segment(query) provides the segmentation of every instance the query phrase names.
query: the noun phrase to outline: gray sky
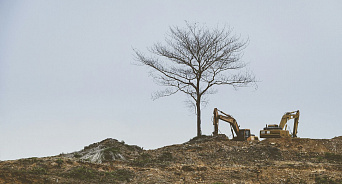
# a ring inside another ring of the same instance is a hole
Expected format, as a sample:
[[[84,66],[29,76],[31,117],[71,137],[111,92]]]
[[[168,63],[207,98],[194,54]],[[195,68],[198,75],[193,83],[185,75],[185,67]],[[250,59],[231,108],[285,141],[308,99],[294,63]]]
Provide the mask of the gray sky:
[[[284,112],[297,110],[301,111],[298,136],[308,138],[330,138],[341,135],[342,125],[339,118],[342,108],[342,72],[342,10],[342,1],[290,1],[200,1],[196,0],[150,1],[81,1],[75,0],[33,1],[0,0],[0,160],[47,156],[76,151],[87,145],[110,137],[150,149],[185,142],[196,135],[196,116],[188,110],[184,101],[188,98],[181,94],[153,101],[150,94],[160,88],[148,76],[148,69],[134,65],[132,47],[146,52],[146,47],[163,40],[170,25],[185,26],[185,21],[204,23],[208,26],[228,25],[234,28],[234,32],[250,42],[244,53],[243,59],[259,80],[258,89],[250,88],[242,88],[236,91],[230,86],[220,87],[218,93],[209,97],[211,102],[202,112],[202,134],[210,135],[213,130],[211,119],[214,106],[234,116],[242,128],[250,128],[253,134],[259,135],[259,131],[267,124],[278,124]],[[219,128],[221,132],[231,136],[229,126],[222,122]],[[293,120],[288,125],[293,128]]]

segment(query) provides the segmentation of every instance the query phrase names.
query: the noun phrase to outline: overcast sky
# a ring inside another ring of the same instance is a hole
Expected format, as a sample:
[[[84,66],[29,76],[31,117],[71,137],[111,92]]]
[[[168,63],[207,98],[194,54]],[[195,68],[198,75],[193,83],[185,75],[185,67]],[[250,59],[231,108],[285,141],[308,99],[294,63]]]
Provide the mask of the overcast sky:
[[[300,123],[298,129],[298,136],[304,138],[331,138],[342,135],[341,113],[342,109],[342,1],[316,1],[310,0],[270,1],[215,1],[181,0],[159,1],[132,1],[104,0],[100,1],[58,0],[53,1],[45,0],[18,1],[14,0],[0,0],[0,160],[49,156],[81,150],[85,146],[109,137],[148,149],[186,142],[196,135],[196,115],[185,107],[186,95],[179,94],[153,101],[150,95],[162,87],[155,85],[148,75],[149,69],[134,65],[133,47],[147,53],[146,48],[157,42],[163,41],[170,26],[185,27],[185,21],[196,22],[212,27],[227,25],[234,28],[234,33],[249,41],[249,45],[244,51],[243,59],[259,81],[257,91],[253,88],[243,88],[236,90],[229,86],[220,87],[217,94],[210,96],[210,102],[202,112],[202,134],[210,135],[213,131],[212,114],[214,107],[234,116],[242,128],[250,128],[253,133],[259,136],[259,131],[267,124],[278,124],[283,114],[288,111],[301,110]],[[219,130],[231,137],[229,125],[220,122]],[[293,119],[288,126],[293,128]]]

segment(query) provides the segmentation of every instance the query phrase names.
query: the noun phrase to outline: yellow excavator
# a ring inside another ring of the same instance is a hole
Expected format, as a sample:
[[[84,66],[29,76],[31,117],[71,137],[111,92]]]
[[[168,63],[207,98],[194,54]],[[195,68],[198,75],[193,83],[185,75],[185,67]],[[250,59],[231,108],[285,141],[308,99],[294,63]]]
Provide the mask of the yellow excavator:
[[[249,141],[254,140],[258,140],[258,137],[250,133],[250,129],[242,129],[238,128],[240,127],[237,123],[237,122],[232,116],[221,111],[216,108],[214,108],[214,113],[213,111],[214,116],[213,121],[214,126],[214,130],[213,134],[214,136],[218,135],[218,128],[219,120],[222,120],[229,123],[230,124],[233,137],[233,140],[239,141],[243,141],[245,140]],[[219,115],[219,112],[223,114],[224,115]],[[235,131],[235,136],[234,134]]]
[[[298,109],[297,111],[289,112],[287,112],[283,115],[279,125],[275,124],[266,125],[266,127],[262,130],[260,130],[260,138],[272,138],[291,137],[297,137],[297,132],[299,120],[299,117],[300,113]],[[292,134],[291,136],[288,130],[287,131],[287,121],[291,119],[294,119],[294,125]]]

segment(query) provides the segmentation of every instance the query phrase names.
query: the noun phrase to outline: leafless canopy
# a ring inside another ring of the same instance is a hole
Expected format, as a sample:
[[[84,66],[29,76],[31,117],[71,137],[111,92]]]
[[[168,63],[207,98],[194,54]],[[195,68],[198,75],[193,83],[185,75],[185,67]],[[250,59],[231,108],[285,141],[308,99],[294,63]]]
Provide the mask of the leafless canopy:
[[[240,38],[231,34],[231,29],[221,28],[210,29],[204,26],[200,27],[196,24],[187,24],[186,28],[170,27],[170,32],[165,40],[166,44],[162,44],[158,43],[149,48],[150,53],[152,53],[153,57],[148,57],[139,51],[135,49],[136,59],[144,65],[148,66],[153,69],[151,75],[157,84],[168,87],[165,90],[157,92],[153,97],[155,99],[160,97],[169,96],[180,91],[190,96],[196,106],[198,130],[197,134],[201,136],[200,125],[200,108],[203,95],[215,93],[213,86],[222,85],[231,85],[234,87],[241,87],[255,82],[255,77],[249,72],[235,72],[245,67],[245,63],[241,61],[242,51],[246,46],[247,41],[240,41]]]

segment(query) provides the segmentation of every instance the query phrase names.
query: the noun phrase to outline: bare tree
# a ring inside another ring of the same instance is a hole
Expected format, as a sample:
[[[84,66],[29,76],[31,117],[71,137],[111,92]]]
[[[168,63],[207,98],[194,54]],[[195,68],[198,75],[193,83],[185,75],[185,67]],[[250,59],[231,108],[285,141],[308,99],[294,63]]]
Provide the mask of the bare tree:
[[[206,101],[204,95],[212,94],[216,92],[213,86],[224,85],[230,85],[235,88],[245,86],[251,83],[255,83],[255,78],[253,74],[247,71],[243,72],[236,72],[245,67],[245,63],[241,61],[242,51],[247,46],[247,41],[240,41],[240,38],[231,34],[231,29],[222,28],[222,29],[217,28],[211,29],[205,26],[200,27],[196,24],[187,24],[186,28],[170,27],[170,31],[165,40],[166,44],[157,43],[148,49],[152,56],[148,57],[134,48],[136,60],[145,65],[152,68],[151,75],[157,84],[168,87],[162,91],[156,92],[153,97],[155,99],[172,95],[178,92],[182,92],[188,95],[196,107],[197,121],[197,136],[201,136],[201,104]]]

